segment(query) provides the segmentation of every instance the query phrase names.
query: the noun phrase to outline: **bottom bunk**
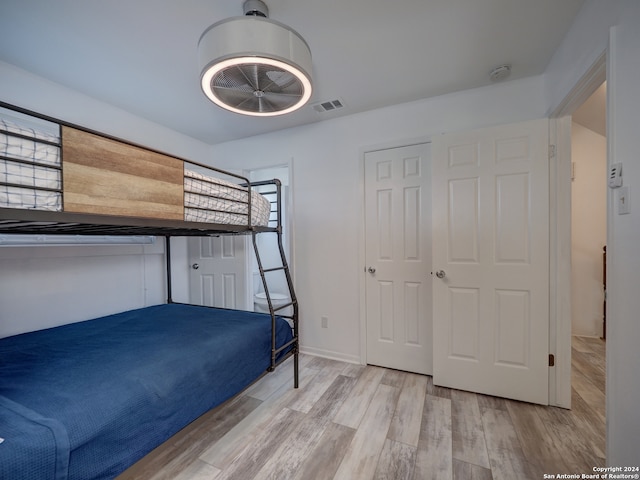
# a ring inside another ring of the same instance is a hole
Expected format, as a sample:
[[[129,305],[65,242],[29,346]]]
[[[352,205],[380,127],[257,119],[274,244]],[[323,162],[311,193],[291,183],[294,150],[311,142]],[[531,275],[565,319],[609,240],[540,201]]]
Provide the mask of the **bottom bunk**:
[[[238,393],[263,374],[271,365],[272,318],[268,314],[177,304],[169,304],[143,308],[96,319],[0,339],[0,479],[102,479],[113,478],[202,414]],[[276,346],[285,345],[293,339],[289,322],[276,317]],[[285,349],[280,356],[288,355]]]

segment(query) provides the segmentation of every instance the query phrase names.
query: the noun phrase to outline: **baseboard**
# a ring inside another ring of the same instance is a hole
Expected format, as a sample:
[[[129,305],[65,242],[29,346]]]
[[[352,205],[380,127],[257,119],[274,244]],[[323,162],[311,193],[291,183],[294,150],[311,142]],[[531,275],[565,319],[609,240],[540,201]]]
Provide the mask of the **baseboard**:
[[[322,349],[311,347],[300,346],[300,353],[315,356],[341,361],[354,364],[360,364],[359,356],[354,355],[350,355],[338,352]]]

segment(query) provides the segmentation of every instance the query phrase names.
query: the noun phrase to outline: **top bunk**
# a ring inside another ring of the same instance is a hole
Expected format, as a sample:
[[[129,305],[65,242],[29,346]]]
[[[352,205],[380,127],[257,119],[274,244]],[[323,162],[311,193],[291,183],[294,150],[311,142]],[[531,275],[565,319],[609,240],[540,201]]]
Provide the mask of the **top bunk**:
[[[270,219],[273,203],[265,195],[279,193],[279,181],[252,183],[243,176],[195,162],[182,159],[69,124],[0,102],[0,234],[9,234],[207,236],[272,231],[278,228]],[[256,187],[271,184],[274,190],[263,195],[257,192]]]

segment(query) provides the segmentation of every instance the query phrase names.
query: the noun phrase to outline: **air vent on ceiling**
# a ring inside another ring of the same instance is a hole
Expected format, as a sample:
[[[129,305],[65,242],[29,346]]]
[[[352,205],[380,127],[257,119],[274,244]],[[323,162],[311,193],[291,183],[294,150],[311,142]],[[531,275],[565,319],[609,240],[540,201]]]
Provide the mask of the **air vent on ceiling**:
[[[321,113],[333,111],[344,107],[344,103],[339,99],[329,100],[331,101],[318,102],[311,105],[313,109],[317,112]]]

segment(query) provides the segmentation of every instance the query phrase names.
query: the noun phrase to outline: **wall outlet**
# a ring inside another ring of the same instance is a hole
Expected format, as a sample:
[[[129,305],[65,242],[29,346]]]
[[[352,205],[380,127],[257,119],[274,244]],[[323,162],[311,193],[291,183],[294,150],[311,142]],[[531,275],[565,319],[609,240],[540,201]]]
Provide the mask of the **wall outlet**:
[[[322,316],[321,319],[321,327],[324,328],[328,328],[328,317],[324,316]]]

